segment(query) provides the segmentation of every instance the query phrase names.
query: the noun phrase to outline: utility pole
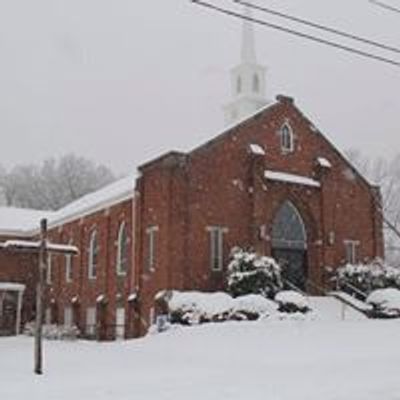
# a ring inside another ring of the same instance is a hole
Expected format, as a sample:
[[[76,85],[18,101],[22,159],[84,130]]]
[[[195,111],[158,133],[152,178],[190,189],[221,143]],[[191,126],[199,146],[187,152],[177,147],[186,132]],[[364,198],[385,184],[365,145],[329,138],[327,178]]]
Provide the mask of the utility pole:
[[[36,289],[36,316],[35,327],[34,350],[34,373],[41,376],[43,373],[43,324],[44,297],[45,283],[45,278],[48,267],[48,255],[52,254],[77,255],[79,251],[77,247],[69,245],[49,243],[48,238],[48,225],[46,219],[42,219],[40,223],[40,241],[10,240],[0,244],[0,251],[8,251],[14,253],[36,254],[38,257],[38,279]]]
[[[42,219],[40,225],[41,226],[40,233],[40,243],[38,267],[39,268],[36,298],[36,313],[35,332],[34,363],[35,367],[34,370],[35,374],[41,375],[43,371],[42,367],[43,363],[42,341],[43,321],[43,304],[45,277],[47,266],[48,255],[47,252],[47,219]]]

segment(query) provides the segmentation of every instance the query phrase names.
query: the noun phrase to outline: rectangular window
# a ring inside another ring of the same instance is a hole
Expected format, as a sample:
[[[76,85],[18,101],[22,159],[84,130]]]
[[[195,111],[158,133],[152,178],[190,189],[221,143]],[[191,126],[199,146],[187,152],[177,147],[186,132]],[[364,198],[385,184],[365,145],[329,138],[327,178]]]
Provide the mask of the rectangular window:
[[[124,339],[125,335],[125,309],[122,307],[118,307],[116,311],[116,339]]]
[[[155,268],[156,264],[156,235],[159,229],[158,226],[152,226],[147,229],[148,240],[147,259],[147,270],[152,272]]]
[[[49,285],[53,284],[52,283],[52,256],[49,252],[48,255],[47,267],[46,274],[46,283]]]
[[[72,260],[72,256],[71,254],[67,254],[66,256],[65,254],[65,279],[67,283],[71,283],[73,280],[73,273]]]
[[[90,337],[94,337],[96,334],[96,326],[97,322],[96,311],[96,307],[88,307],[86,313],[86,334]]]
[[[52,311],[51,307],[47,307],[45,311],[45,321],[44,321],[46,325],[51,325],[52,321]]]
[[[210,259],[211,269],[214,271],[222,271],[223,267],[224,257],[223,251],[224,247],[224,235],[228,229],[220,227],[209,227],[208,229],[210,236]]]
[[[359,241],[349,240],[344,241],[345,247],[346,262],[349,264],[357,264],[358,260],[358,250],[360,242]]]
[[[73,325],[73,314],[72,307],[68,306],[69,307],[65,307],[64,312],[64,326],[67,327],[72,327]]]

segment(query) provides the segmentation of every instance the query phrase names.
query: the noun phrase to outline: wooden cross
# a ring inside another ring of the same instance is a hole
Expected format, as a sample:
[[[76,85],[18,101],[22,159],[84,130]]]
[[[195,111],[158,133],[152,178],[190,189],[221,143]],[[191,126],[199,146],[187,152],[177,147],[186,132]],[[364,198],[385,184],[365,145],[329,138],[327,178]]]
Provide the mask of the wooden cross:
[[[0,250],[10,251],[16,253],[31,253],[38,255],[39,278],[37,283],[36,302],[35,340],[34,355],[34,372],[39,375],[43,374],[43,358],[42,341],[43,319],[43,296],[45,284],[45,276],[48,265],[48,254],[54,254],[77,255],[79,251],[77,247],[68,245],[49,243],[47,237],[48,233],[47,224],[47,219],[42,219],[40,225],[40,241],[10,240],[0,244]]]

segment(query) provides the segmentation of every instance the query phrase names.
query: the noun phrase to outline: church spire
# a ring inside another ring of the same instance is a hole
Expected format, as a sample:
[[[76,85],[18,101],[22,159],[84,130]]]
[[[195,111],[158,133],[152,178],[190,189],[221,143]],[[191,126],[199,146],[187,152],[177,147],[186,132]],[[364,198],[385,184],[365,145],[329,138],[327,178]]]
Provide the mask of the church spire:
[[[248,20],[243,20],[242,32],[241,63],[256,63],[255,37],[254,36],[254,27],[252,22]],[[245,7],[244,11],[244,15],[250,18],[252,17],[252,13],[249,7]]]
[[[241,59],[239,64],[231,70],[231,90],[233,99],[229,104],[224,107],[225,117],[226,123],[230,125],[242,119],[255,112],[267,104],[265,96],[266,88],[266,70],[264,66],[258,64],[256,55],[255,42],[254,24],[247,19],[243,21],[242,32],[241,55]],[[245,6],[244,13],[248,18],[252,16],[251,9]]]

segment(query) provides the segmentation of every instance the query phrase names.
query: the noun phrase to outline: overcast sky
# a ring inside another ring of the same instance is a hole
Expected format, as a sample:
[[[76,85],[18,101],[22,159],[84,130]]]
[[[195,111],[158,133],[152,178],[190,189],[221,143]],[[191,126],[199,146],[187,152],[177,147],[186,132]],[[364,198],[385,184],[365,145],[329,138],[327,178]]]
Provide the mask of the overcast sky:
[[[127,172],[142,162],[171,149],[187,150],[212,137],[223,128],[222,105],[229,100],[229,69],[239,61],[241,22],[208,11],[185,0],[0,0],[0,129],[1,135],[0,162],[8,167],[17,163],[36,162],[50,156],[57,156],[71,151],[110,165],[119,173]],[[268,95],[272,99],[279,93],[293,96],[301,107],[340,149],[356,147],[375,155],[387,155],[400,150],[400,69],[344,53],[260,27],[257,31],[258,60],[268,66]],[[286,11],[400,47],[400,15],[381,10],[363,0],[329,2],[317,0],[257,0],[262,4]],[[209,0],[219,4],[231,4],[229,0]],[[279,20],[263,15],[274,22]],[[396,55],[379,52],[391,57]]]

